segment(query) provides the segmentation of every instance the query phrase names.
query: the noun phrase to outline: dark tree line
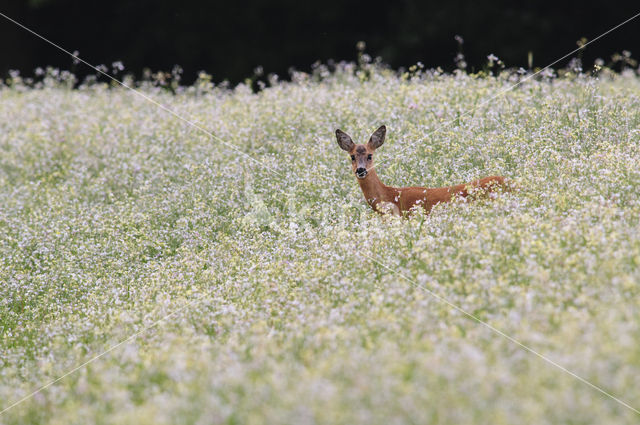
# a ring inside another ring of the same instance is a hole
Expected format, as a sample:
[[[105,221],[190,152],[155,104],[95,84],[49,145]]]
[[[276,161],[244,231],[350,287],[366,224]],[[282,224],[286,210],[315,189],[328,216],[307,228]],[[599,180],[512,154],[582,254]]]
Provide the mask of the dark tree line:
[[[286,78],[289,67],[306,70],[316,61],[355,60],[357,41],[365,41],[369,55],[378,56],[393,67],[408,66],[419,61],[430,67],[452,69],[459,47],[454,38],[458,34],[464,38],[463,47],[468,70],[480,69],[492,52],[509,67],[528,66],[528,53],[532,52],[534,66],[543,66],[572,50],[580,38],[591,39],[640,11],[635,3],[617,2],[533,2],[460,0],[438,1],[356,1],[324,0],[320,2],[285,0],[208,1],[202,0],[114,0],[103,2],[83,0],[5,0],[0,10],[71,51],[77,50],[84,59],[93,64],[109,64],[118,60],[123,62],[127,70],[139,76],[145,67],[155,70],[170,70],[177,63],[184,69],[185,80],[192,80],[200,69],[207,71],[216,82],[227,79],[234,83],[250,76],[259,65],[267,73],[276,73]],[[30,75],[37,66],[50,65],[66,69],[73,68],[69,57],[0,17],[0,75],[5,76],[10,68]],[[606,60],[614,53],[628,50],[639,55],[640,22],[640,17],[588,47],[584,53],[585,63],[590,64],[599,56]],[[88,70],[79,65],[75,72],[82,74]]]

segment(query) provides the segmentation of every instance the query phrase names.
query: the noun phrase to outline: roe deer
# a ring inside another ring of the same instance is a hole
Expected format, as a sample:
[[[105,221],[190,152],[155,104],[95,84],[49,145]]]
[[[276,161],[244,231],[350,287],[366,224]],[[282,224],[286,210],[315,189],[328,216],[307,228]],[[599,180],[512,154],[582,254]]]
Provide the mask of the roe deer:
[[[489,192],[498,187],[505,187],[505,179],[501,176],[492,176],[470,182],[471,183],[438,188],[411,187],[397,188],[384,185],[378,177],[373,165],[373,154],[384,142],[387,128],[383,125],[374,132],[367,143],[357,145],[352,141],[351,137],[339,129],[336,130],[336,134],[338,145],[350,154],[353,170],[367,202],[374,210],[380,213],[390,212],[396,215],[402,215],[415,206],[422,206],[427,214],[433,206],[439,203],[451,201],[455,196],[466,197],[475,189],[484,192]]]

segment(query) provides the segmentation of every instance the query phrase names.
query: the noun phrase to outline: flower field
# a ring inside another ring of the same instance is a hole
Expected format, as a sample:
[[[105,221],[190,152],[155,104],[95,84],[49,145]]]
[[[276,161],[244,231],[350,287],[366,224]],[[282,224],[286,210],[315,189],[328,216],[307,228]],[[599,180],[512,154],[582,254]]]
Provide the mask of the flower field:
[[[138,86],[143,93],[214,134],[215,139],[126,89],[95,83],[71,90],[61,76],[47,76],[37,88],[20,83],[0,86],[0,412],[0,424],[534,424],[634,424],[639,414],[433,297],[435,293],[638,410],[640,405],[640,79],[634,74],[534,78],[488,102],[517,81],[517,74],[486,77],[432,72],[400,74],[380,68],[341,64],[337,70],[294,75],[293,82],[275,82],[256,94],[244,84],[232,89],[199,82],[174,93],[147,83]],[[333,131],[341,127],[360,144],[382,123],[388,127],[387,139],[376,155],[377,173],[387,185],[440,187],[498,174],[513,179],[518,189],[493,199],[437,206],[429,217],[419,213],[407,219],[378,216],[368,207],[350,169],[350,159],[337,145]],[[56,382],[16,405],[17,401],[60,377]],[[74,370],[122,341],[106,354]]]

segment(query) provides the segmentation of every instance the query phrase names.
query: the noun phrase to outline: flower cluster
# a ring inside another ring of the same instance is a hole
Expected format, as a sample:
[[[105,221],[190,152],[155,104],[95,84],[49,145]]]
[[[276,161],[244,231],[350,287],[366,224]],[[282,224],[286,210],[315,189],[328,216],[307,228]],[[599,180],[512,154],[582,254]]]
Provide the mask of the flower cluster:
[[[215,137],[165,112],[129,90],[98,83],[78,87],[50,76],[37,88],[14,83],[0,88],[0,409],[138,332],[134,338],[1,415],[0,424],[49,423],[333,423],[636,423],[638,415],[434,298],[433,292],[631,404],[640,400],[640,168],[640,81],[635,74],[555,77],[553,71],[507,91],[522,75],[505,73],[484,78],[422,70],[400,75],[372,64],[340,64],[317,78],[299,72],[291,83],[276,80],[256,94],[249,86],[217,87],[204,76],[197,86],[169,91],[158,85],[138,85],[144,93]],[[418,213],[408,219],[378,216],[369,209],[350,170],[350,160],[337,146],[333,130],[341,127],[361,143],[382,123],[388,126],[387,140],[377,153],[378,173],[385,183],[396,186],[444,186],[498,173],[512,179],[517,189],[491,199],[437,206],[429,216]]]

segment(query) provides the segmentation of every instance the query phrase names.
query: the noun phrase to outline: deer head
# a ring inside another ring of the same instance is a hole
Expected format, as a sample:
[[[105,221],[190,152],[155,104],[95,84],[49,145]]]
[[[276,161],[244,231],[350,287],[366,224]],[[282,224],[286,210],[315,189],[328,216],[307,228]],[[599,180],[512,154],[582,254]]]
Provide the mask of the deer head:
[[[367,177],[368,172],[373,166],[373,155],[376,149],[384,143],[387,128],[383,125],[374,132],[366,144],[360,144],[356,145],[348,134],[339,129],[336,130],[337,143],[341,148],[349,153],[351,158],[352,169],[358,179],[363,179]]]

